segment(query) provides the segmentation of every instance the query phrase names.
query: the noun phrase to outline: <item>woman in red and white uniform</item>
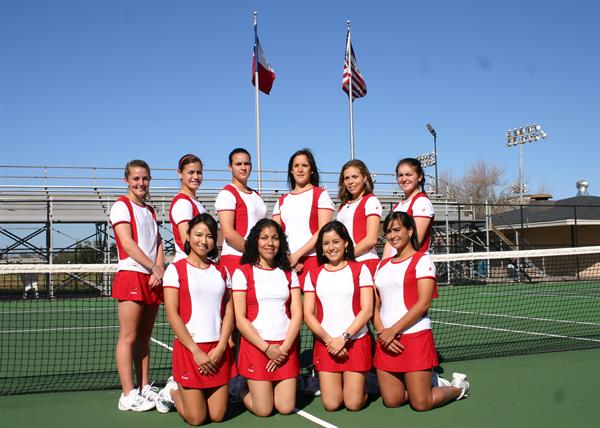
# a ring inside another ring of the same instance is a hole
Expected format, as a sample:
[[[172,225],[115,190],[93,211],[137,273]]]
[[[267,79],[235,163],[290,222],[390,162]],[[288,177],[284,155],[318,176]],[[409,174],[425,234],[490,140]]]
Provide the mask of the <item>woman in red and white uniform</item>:
[[[172,360],[174,383],[170,378],[166,388],[159,393],[161,402],[157,402],[157,409],[162,412],[169,411],[169,404],[173,401],[180,416],[190,425],[200,425],[209,417],[214,422],[222,421],[227,410],[228,396],[228,382],[236,373],[234,359],[228,343],[228,339],[233,329],[234,317],[228,282],[228,275],[225,269],[212,261],[217,258],[217,223],[209,214],[204,213],[194,217],[188,222],[187,239],[184,245],[188,257],[171,264],[167,269],[163,280],[165,305],[168,321],[176,337],[174,341]]]
[[[252,229],[247,239],[245,252],[241,259],[242,264],[235,272],[232,279],[232,287],[236,324],[241,336],[238,358],[238,367],[240,375],[248,379],[248,390],[242,392],[242,399],[246,407],[258,416],[269,416],[275,408],[280,414],[288,414],[294,411],[296,392],[296,378],[300,370],[297,342],[298,335],[302,320],[302,301],[297,275],[291,268],[288,258],[288,247],[285,235],[280,226],[271,219],[262,219]]]
[[[229,155],[229,163],[228,167],[232,175],[232,182],[224,187],[219,193],[215,201],[215,205],[224,239],[221,253],[220,262],[228,271],[231,276],[239,264],[243,252],[246,238],[257,221],[266,217],[267,211],[266,205],[259,194],[247,186],[252,168],[251,157],[247,150],[240,148],[236,148]]]
[[[120,397],[118,405],[119,410],[145,411],[155,407],[156,392],[149,385],[150,338],[159,306],[162,301],[162,282],[164,271],[164,261],[163,248],[154,210],[145,201],[148,196],[151,177],[149,165],[144,160],[132,160],[125,166],[125,181],[128,186],[128,194],[117,199],[110,210],[110,221],[115,234],[119,261],[112,289],[112,297],[118,299],[119,336],[116,348],[116,364],[123,392]],[[132,378],[132,366],[136,366],[136,382],[139,387],[135,388]]]
[[[367,397],[365,386],[367,372],[371,369],[372,361],[371,349],[372,343],[367,324],[373,313],[373,283],[372,276],[367,266],[355,261],[352,241],[345,226],[337,220],[323,226],[318,236],[317,247],[318,268],[311,270],[305,280],[304,293],[304,321],[314,335],[314,367],[318,371],[322,402],[326,410],[335,411],[343,405],[349,410],[356,411],[364,407]]]
[[[333,203],[327,190],[319,186],[319,173],[313,156],[310,150],[305,148],[294,153],[290,158],[288,165],[288,184],[291,192],[280,197],[273,208],[273,220],[281,225],[286,234],[290,249],[290,263],[299,274],[299,280],[302,287],[305,276],[310,269],[317,266],[315,247],[319,230],[325,224],[333,219]]]
[[[460,399],[467,395],[470,386],[464,374],[454,373],[452,383],[441,378],[437,379],[436,383],[443,386],[432,386],[432,368],[438,365],[438,360],[428,312],[433,298],[437,297],[435,267],[428,253],[417,251],[417,231],[413,218],[404,212],[391,212],[384,221],[384,230],[388,241],[398,253],[392,258],[384,259],[380,264],[375,275],[376,299],[374,318],[374,326],[377,332],[377,340],[374,360],[380,391],[384,404],[388,407],[397,407],[409,401],[414,409],[420,411],[430,410],[451,401]]]
[[[428,251],[431,244],[431,239],[434,217],[434,209],[430,199],[424,190],[425,178],[424,171],[419,160],[412,158],[406,158],[399,161],[396,167],[397,182],[404,193],[404,198],[395,206],[393,211],[407,212],[414,219],[416,227],[418,243],[417,250],[423,252]],[[384,247],[383,258],[392,257],[395,253],[395,251],[388,242]]]
[[[341,204],[337,216],[337,220],[343,223],[347,228],[354,245],[354,253],[356,260],[366,265],[369,269],[373,276],[379,260],[375,247],[378,237],[379,224],[382,213],[382,207],[378,199],[373,193],[374,184],[370,173],[366,165],[361,160],[349,160],[342,168],[339,178],[339,197]]]
[[[176,262],[187,257],[183,247],[188,238],[188,223],[191,219],[199,214],[206,213],[206,209],[196,197],[196,193],[202,182],[203,178],[203,165],[200,159],[194,154],[186,154],[180,158],[178,165],[178,174],[181,184],[180,192],[172,199],[169,214],[174,240],[176,253],[173,262]]]

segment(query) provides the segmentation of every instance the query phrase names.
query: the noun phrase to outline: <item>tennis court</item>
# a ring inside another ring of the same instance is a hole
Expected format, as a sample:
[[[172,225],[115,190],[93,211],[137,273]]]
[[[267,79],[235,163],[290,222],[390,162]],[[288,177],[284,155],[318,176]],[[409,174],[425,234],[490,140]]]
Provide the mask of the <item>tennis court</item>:
[[[468,373],[472,383],[472,395],[467,399],[426,413],[417,413],[407,407],[392,409],[385,408],[378,397],[365,409],[354,414],[344,410],[334,413],[323,412],[319,399],[309,402],[300,403],[301,410],[322,420],[321,426],[354,427],[364,428],[409,426],[414,427],[547,427],[597,427],[597,386],[600,382],[597,365],[600,360],[600,349],[574,351],[455,362],[442,364],[445,371],[462,370]],[[138,413],[117,411],[116,407],[119,391],[115,390],[7,396],[0,399],[0,412],[6,426],[40,427],[58,428],[81,425],[91,428],[142,426],[146,428],[181,427],[188,426],[174,413],[163,415],[154,412]],[[283,425],[293,428],[320,426],[302,416],[296,415],[258,418],[242,410],[238,405],[229,412],[227,420],[217,426],[226,427],[279,427]]]
[[[317,416],[323,426],[396,426],[400,419],[415,426],[440,426],[467,421],[473,426],[565,426],[570,422],[567,413],[581,418],[570,426],[591,426],[595,394],[591,388],[599,383],[600,377],[594,369],[600,355],[600,349],[575,350],[600,347],[600,252],[598,248],[588,254],[515,258],[516,251],[495,261],[488,253],[485,259],[438,261],[440,276],[439,297],[435,300],[430,313],[443,369],[449,374],[453,371],[467,372],[473,386],[472,396],[468,400],[425,414],[419,414],[407,408],[385,409],[376,395],[365,411],[354,413],[343,411],[332,414],[323,411],[319,399],[297,403],[305,415],[277,416],[261,420],[234,406],[227,424],[251,426],[285,422],[293,426],[310,426],[309,415]],[[182,424],[176,414],[127,414],[116,410],[119,384],[114,364],[114,348],[118,333],[116,302],[108,296],[112,274],[106,266],[101,273],[81,264],[79,273],[39,273],[39,299],[30,292],[25,299],[16,273],[3,273],[0,298],[0,391],[3,414],[15,423],[26,414],[25,425],[48,425],[48,419],[70,425],[74,417],[90,424],[122,426],[140,423],[150,426],[167,423]],[[161,308],[153,332],[151,375],[160,385],[169,376],[172,335]],[[303,374],[309,373],[311,362],[311,336],[303,329],[301,336]],[[507,271],[508,264],[524,267],[515,274]],[[544,416],[530,421],[533,408]],[[538,354],[518,357],[494,358],[520,354]]]

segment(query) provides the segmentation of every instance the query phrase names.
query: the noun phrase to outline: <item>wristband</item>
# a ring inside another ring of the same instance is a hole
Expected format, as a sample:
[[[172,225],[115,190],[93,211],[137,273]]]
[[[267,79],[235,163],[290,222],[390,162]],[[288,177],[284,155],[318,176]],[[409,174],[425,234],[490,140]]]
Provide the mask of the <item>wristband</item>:
[[[262,352],[265,353],[266,353],[270,347],[270,345],[268,342],[266,349]]]

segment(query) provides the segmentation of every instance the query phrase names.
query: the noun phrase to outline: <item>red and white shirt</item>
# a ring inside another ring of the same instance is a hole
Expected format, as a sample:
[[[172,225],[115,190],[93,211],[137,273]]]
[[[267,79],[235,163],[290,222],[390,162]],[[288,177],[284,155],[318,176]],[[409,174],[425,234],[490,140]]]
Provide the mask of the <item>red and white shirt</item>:
[[[157,252],[160,241],[160,237],[156,220],[156,216],[153,208],[148,205],[141,206],[133,202],[125,196],[121,196],[112,206],[110,212],[110,222],[114,230],[115,226],[122,223],[127,223],[131,225],[132,237],[142,251],[153,261],[157,261]],[[115,232],[115,237],[119,259],[117,269],[119,271],[123,270],[141,272],[141,273],[150,274],[148,270],[129,256],[123,247],[118,235]]]
[[[186,258],[187,256],[184,250],[184,242],[178,228],[179,224],[183,222],[189,222],[194,217],[207,211],[200,201],[182,193],[178,193],[172,200],[169,213],[170,222],[174,238],[176,253],[173,262]]]
[[[337,220],[343,223],[346,227],[355,245],[363,239],[364,239],[367,233],[367,218],[371,216],[377,216],[380,220],[382,213],[382,207],[380,202],[376,196],[372,194],[365,195],[360,199],[351,203],[346,203],[340,207],[337,216]],[[356,257],[356,261],[363,261],[373,259],[379,259],[375,247]]]
[[[425,192],[419,192],[411,198],[399,202],[394,208],[393,212],[405,212],[410,216],[414,218],[424,217],[432,219],[424,236],[422,244],[419,250],[421,252],[429,251],[431,240],[431,231],[433,227],[434,213],[434,209],[430,199]]]
[[[281,196],[275,204],[273,211],[273,217],[280,216],[282,227],[286,234],[288,241],[290,252],[293,253],[305,245],[312,235],[318,231],[318,209],[334,210],[333,203],[327,190],[319,187],[315,187],[299,193],[289,193]],[[316,255],[314,248],[305,256],[312,256]]]
[[[328,270],[324,265],[310,272],[305,278],[304,289],[305,294],[311,292],[316,293],[317,318],[327,333],[332,337],[336,337],[342,335],[352,323],[360,311],[360,289],[366,287],[373,287],[373,279],[368,268],[360,263],[351,261],[343,268],[336,271]],[[363,337],[369,330],[365,324],[351,339],[357,339]]]
[[[428,253],[418,252],[409,258],[396,262],[389,258],[382,261],[378,267],[375,276],[375,284],[381,300],[380,314],[382,322],[385,328],[390,327],[403,317],[407,312],[418,300],[417,280],[426,278],[437,279],[434,263]],[[432,328],[430,318],[426,315],[402,332],[402,334],[414,333]],[[434,288],[434,297],[438,296]]]
[[[234,222],[234,229],[245,239],[254,225],[261,219],[266,217],[267,211],[266,205],[259,194],[253,190],[249,193],[241,191],[234,186],[229,184],[220,191],[215,202],[215,208],[217,212],[226,211],[233,211],[235,215]],[[224,240],[223,242],[221,255],[232,255],[241,256],[242,252],[238,251],[232,247]]]
[[[286,338],[291,316],[290,312],[291,296],[291,289],[299,287],[298,277],[294,271],[286,272],[278,268],[272,269],[266,269],[246,264],[235,270],[232,279],[232,292],[246,292],[246,317],[264,340],[278,341]]]
[[[196,268],[185,259],[168,265],[163,278],[163,288],[175,288],[179,290],[179,314],[192,338],[197,343],[215,342],[220,339],[222,320],[225,304],[224,299],[225,291],[229,286],[228,278],[226,269],[217,264],[211,264],[205,269]]]

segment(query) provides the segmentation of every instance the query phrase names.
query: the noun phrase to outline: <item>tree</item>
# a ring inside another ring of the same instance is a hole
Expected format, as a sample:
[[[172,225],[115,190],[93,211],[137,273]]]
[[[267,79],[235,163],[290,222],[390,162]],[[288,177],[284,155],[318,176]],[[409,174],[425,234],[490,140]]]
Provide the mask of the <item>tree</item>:
[[[504,172],[503,168],[498,166],[489,164],[484,160],[479,160],[467,169],[466,174],[462,177],[456,179],[451,172],[444,171],[441,175],[441,180],[444,185],[440,186],[440,192],[450,199],[454,199],[460,202],[486,203],[486,201],[495,202],[504,199],[506,192],[502,189],[503,183],[502,177]]]
[[[504,171],[501,167],[487,163],[485,160],[479,160],[469,167],[463,177],[457,179],[449,172],[443,172],[441,176],[444,185],[440,187],[441,193],[449,199],[462,203],[472,204],[472,208],[476,217],[481,217],[485,215],[485,203],[501,203],[507,200],[508,193],[504,187],[503,177]]]
[[[490,165],[483,160],[479,160],[467,170],[467,173],[464,179],[465,200],[471,200],[476,203],[485,203],[486,201],[497,202],[504,198],[505,193],[500,189],[503,184],[502,179],[504,172],[503,168],[495,165]]]

